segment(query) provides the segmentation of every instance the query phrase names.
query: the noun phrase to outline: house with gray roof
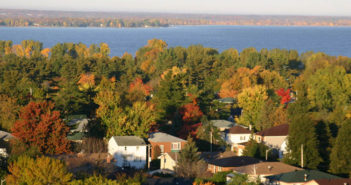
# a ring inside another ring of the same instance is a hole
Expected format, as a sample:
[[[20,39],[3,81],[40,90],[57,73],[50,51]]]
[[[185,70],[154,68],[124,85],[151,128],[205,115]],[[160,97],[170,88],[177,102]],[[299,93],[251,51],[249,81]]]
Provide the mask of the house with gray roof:
[[[230,121],[224,120],[211,120],[210,122],[221,131],[225,131],[225,130],[230,128],[234,126],[235,124],[235,123]]]
[[[137,136],[115,136],[111,137],[108,143],[108,153],[112,155],[114,157],[115,161],[115,165],[119,167],[130,167],[138,169],[140,169],[144,168],[147,162],[147,145],[145,141],[141,138]]]
[[[179,152],[185,145],[187,141],[178,137],[166,133],[160,132],[156,132],[149,134],[148,140],[151,145],[151,156],[149,156],[153,159],[155,159],[164,153],[170,153]]]

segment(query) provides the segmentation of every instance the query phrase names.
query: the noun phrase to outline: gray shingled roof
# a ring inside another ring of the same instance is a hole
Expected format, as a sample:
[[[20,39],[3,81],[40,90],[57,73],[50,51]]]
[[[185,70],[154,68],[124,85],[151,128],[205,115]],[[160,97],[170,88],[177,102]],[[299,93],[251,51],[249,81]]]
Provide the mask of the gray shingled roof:
[[[151,133],[148,140],[154,142],[186,142],[186,141],[182,139],[165,133],[161,132],[154,132],[156,133]]]
[[[226,120],[211,120],[211,122],[213,125],[214,126],[218,128],[230,128],[234,126],[234,123]]]
[[[14,137],[12,134],[4,131],[0,131],[0,139],[6,140],[11,139]]]
[[[135,146],[146,145],[145,141],[141,138],[137,136],[113,136],[114,139],[119,146]]]

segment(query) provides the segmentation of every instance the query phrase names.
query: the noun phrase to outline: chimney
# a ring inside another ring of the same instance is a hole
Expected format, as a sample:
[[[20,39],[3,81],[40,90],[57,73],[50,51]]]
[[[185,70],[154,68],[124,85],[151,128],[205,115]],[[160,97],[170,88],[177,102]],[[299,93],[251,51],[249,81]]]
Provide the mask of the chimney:
[[[250,132],[252,129],[252,125],[250,123],[249,128]]]

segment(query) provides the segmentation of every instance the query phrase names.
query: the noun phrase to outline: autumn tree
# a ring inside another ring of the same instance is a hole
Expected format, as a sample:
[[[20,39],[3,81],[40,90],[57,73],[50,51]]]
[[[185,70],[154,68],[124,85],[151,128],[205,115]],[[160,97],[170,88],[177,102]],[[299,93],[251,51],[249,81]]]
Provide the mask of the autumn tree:
[[[140,101],[144,101],[146,97],[146,96],[150,95],[150,93],[152,89],[149,85],[144,84],[141,78],[136,78],[129,86],[127,97],[127,99],[131,102]]]
[[[5,95],[1,95],[0,93],[0,104],[2,105],[0,108],[0,124],[2,129],[8,131],[10,131],[18,117],[20,107],[17,104],[17,103],[16,99],[14,99]]]
[[[142,102],[138,101],[133,103],[132,106],[121,104],[121,95],[117,92],[117,88],[113,82],[109,82],[106,78],[100,83],[100,90],[94,100],[99,106],[97,110],[97,117],[101,119],[102,123],[107,126],[107,136],[110,137],[116,135],[129,135],[146,136],[148,132],[155,123],[156,119],[156,115],[154,111],[154,105],[146,102]]]
[[[41,152],[45,154],[59,154],[69,152],[70,144],[66,137],[69,129],[64,123],[60,117],[60,112],[53,110],[54,104],[50,102],[30,102],[27,106],[23,107],[19,116],[19,120],[16,121],[12,129],[12,134],[18,138],[21,141],[30,146],[34,146],[38,147]]]
[[[243,92],[238,95],[238,106],[242,108],[242,114],[239,119],[239,122],[247,126],[252,125],[258,130],[257,126],[262,108],[265,104],[265,100],[266,101],[268,97],[266,92],[266,88],[263,86],[258,85],[251,88],[247,88],[242,91]]]
[[[219,94],[222,98],[228,97],[232,97],[235,98],[243,89],[255,86],[257,84],[258,76],[258,75],[261,70],[260,66],[256,66],[254,69],[244,68],[240,68],[234,71],[229,71],[229,73],[225,75],[225,76],[229,75],[229,79],[225,80],[220,80],[220,82],[223,81]]]
[[[52,158],[43,156],[36,159],[31,158],[26,156],[20,156],[18,160],[14,162],[9,165],[9,170],[10,174],[6,178],[6,183],[11,185],[26,184],[67,184],[72,178],[72,174],[68,172],[65,166],[62,162],[57,159]]]

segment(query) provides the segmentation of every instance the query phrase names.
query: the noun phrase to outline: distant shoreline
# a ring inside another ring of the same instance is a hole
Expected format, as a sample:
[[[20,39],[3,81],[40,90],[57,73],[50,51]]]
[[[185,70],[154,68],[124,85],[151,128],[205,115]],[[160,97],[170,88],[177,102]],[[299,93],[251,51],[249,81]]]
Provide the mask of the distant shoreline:
[[[244,26],[322,26],[326,27],[343,26],[351,26],[351,16],[317,16],[271,15],[225,15],[203,14],[185,14],[153,13],[99,12],[77,12],[59,11],[25,10],[0,9],[0,26],[13,27],[87,27],[120,28],[167,27],[175,26],[216,25],[225,26],[223,25]]]

